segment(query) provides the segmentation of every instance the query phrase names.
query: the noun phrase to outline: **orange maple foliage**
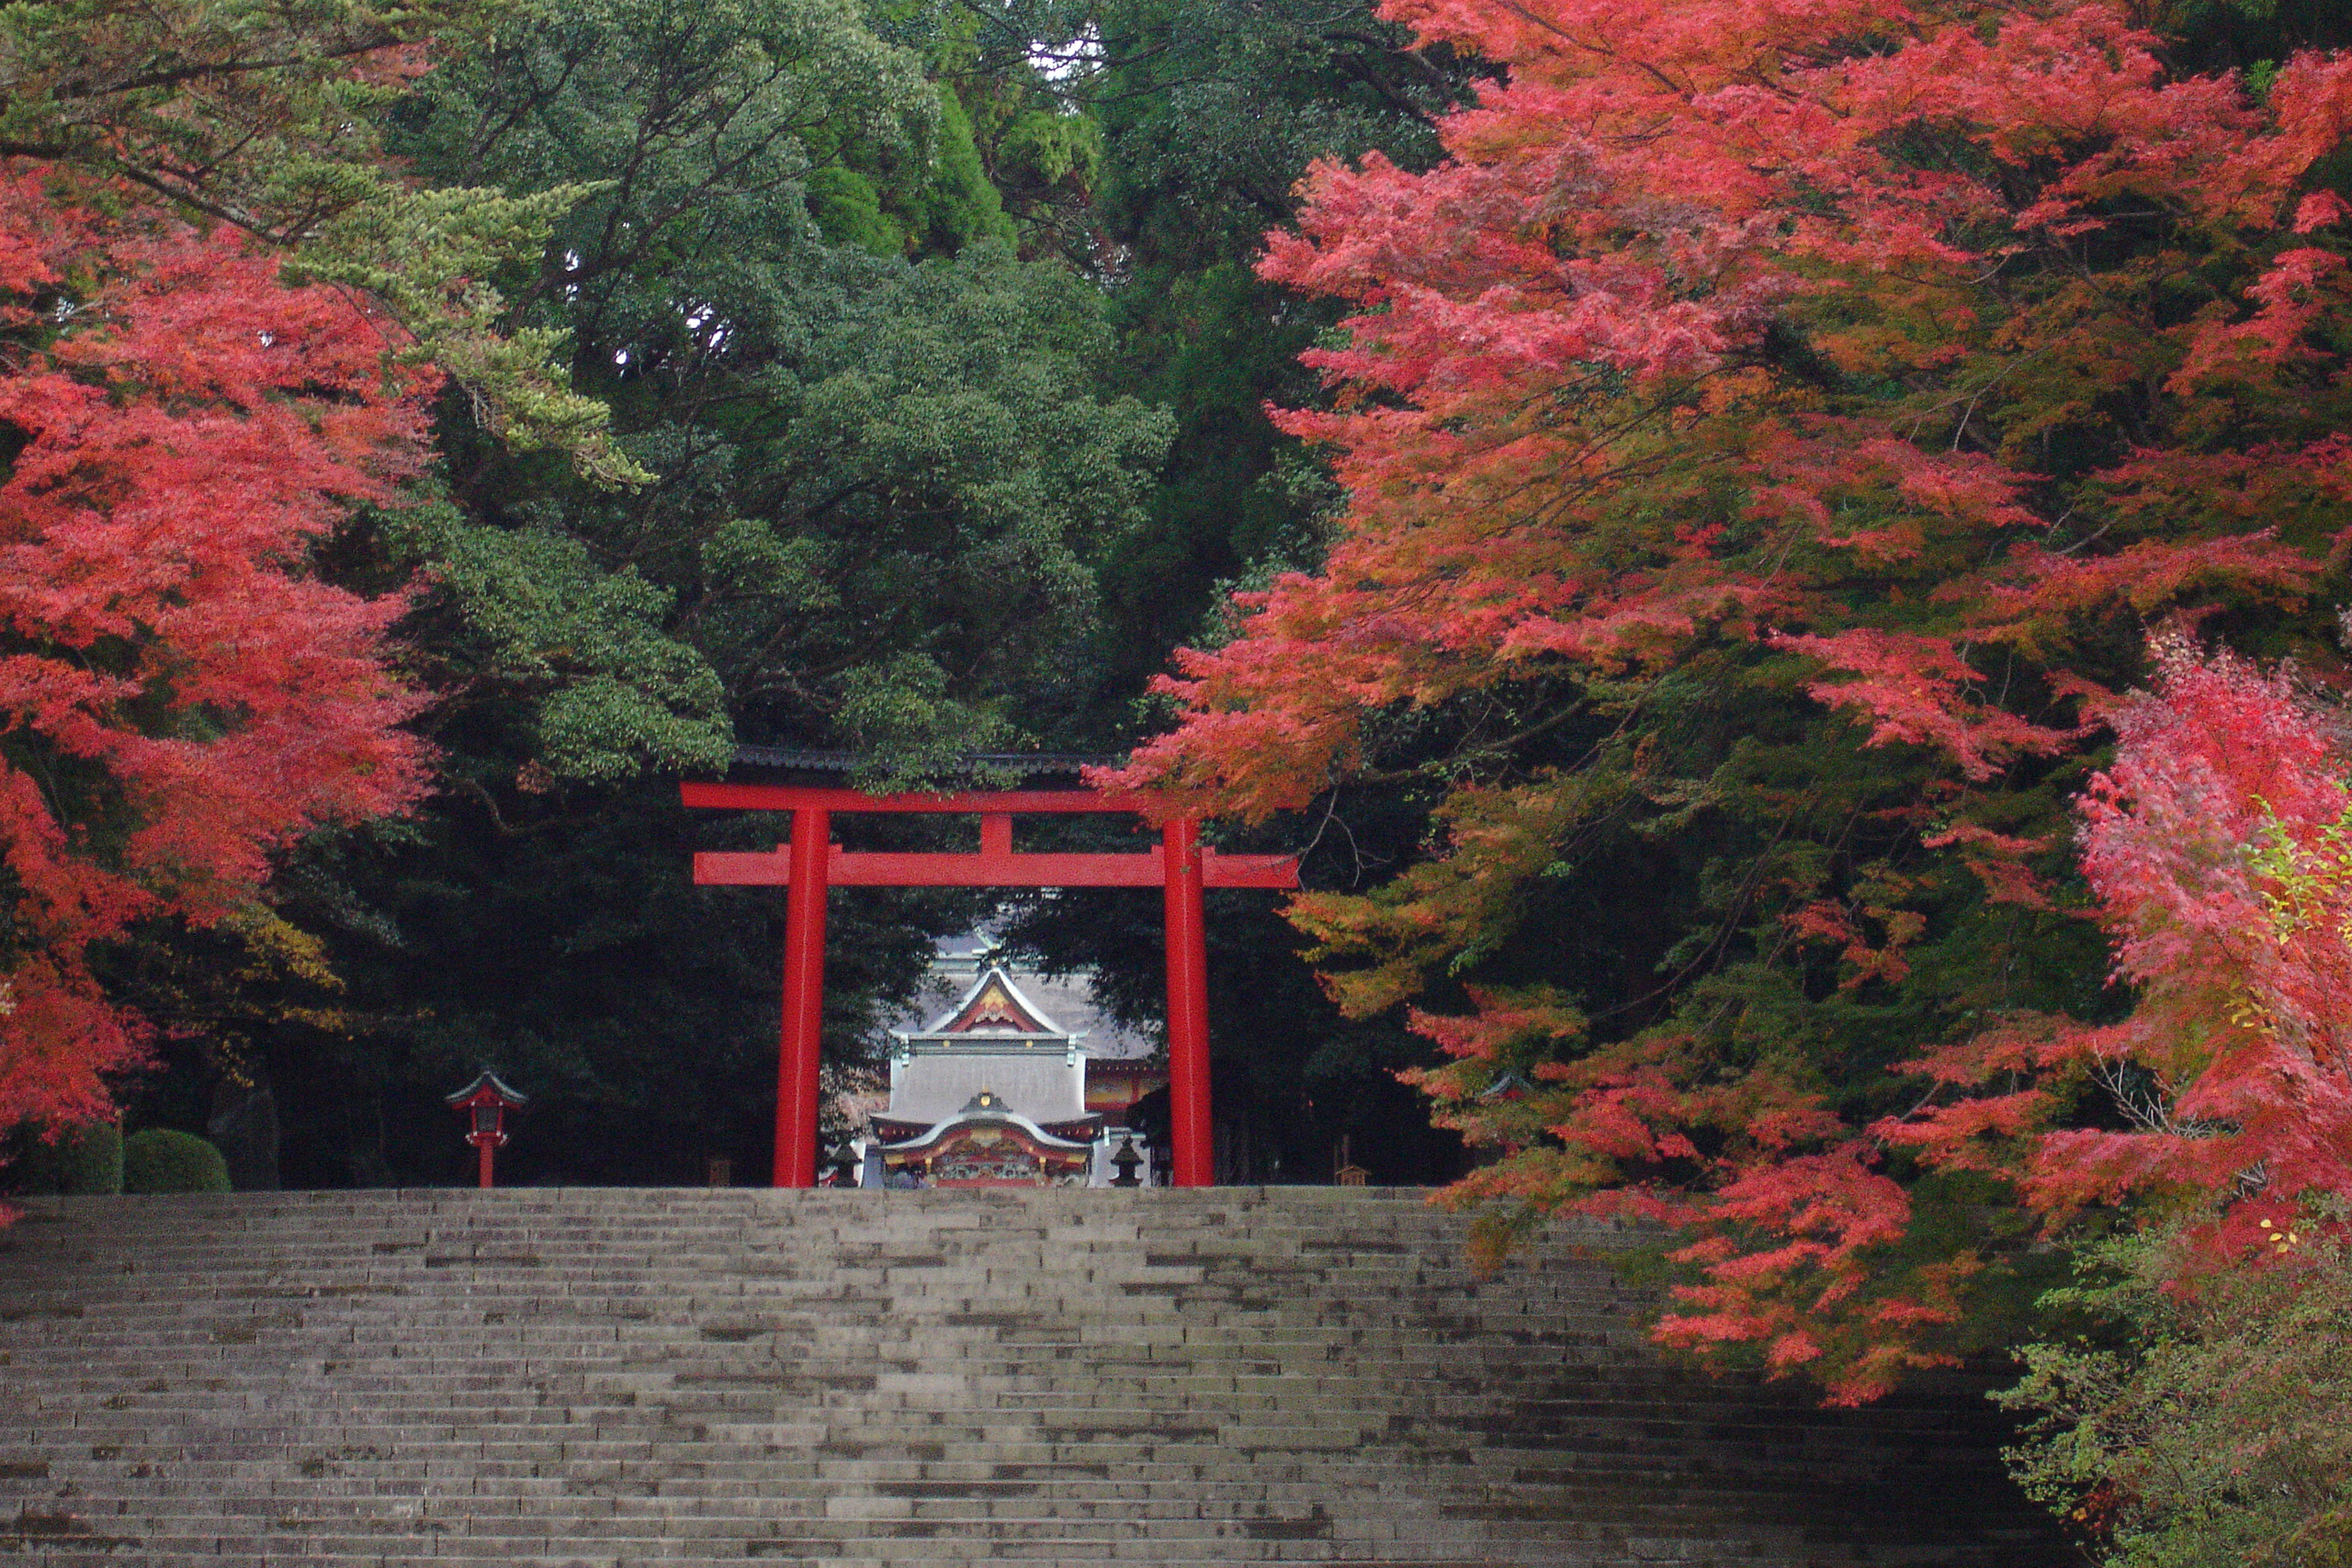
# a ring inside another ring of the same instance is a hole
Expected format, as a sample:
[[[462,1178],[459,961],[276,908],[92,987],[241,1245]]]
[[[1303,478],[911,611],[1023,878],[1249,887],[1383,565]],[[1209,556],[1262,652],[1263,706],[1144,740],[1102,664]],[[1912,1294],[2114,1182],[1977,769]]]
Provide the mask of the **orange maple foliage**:
[[[1878,824],[1905,845],[1827,890],[1787,887],[1787,941],[1841,953],[1848,987],[1906,981],[1934,863],[1967,867],[1988,902],[2045,908],[2064,823],[2029,820],[2010,781],[2087,750],[2144,625],[2168,615],[2293,611],[2335,570],[2347,536],[2346,270],[2334,228],[2348,209],[2312,175],[2352,127],[2352,60],[2295,57],[2256,99],[2237,78],[2172,75],[2158,41],[2114,3],[1901,4],[1894,0],[1390,0],[1384,14],[1508,70],[1442,128],[1448,160],[1423,175],[1374,159],[1310,173],[1299,232],[1270,237],[1266,276],[1357,305],[1341,342],[1313,351],[1335,406],[1277,418],[1329,453],[1351,506],[1324,565],[1238,597],[1232,641],[1179,656],[1180,723],[1118,776],[1193,807],[1262,820],[1369,768],[1393,716],[1535,690],[1609,717],[1584,764],[1512,767],[1508,744],[1448,763],[1430,854],[1373,895],[1306,894],[1291,913],[1321,943],[1342,1004],[1364,1012],[1406,1001],[1441,972],[1472,978],[1573,836],[1633,796],[1662,801],[1646,705],[1706,685],[1725,707],[1801,694],[1856,723],[1856,752],[1894,752],[1921,777]],[[1445,1118],[1517,1154],[1468,1179],[1453,1196],[1645,1212],[1696,1228],[1683,1258],[1698,1277],[1661,1332],[1682,1344],[1758,1346],[1774,1368],[1806,1367],[1843,1400],[1874,1396],[1906,1367],[1942,1359],[1984,1256],[1969,1247],[1898,1262],[1911,1197],[1885,1167],[1886,1129],[1839,1099],[1818,1064],[1742,1026],[1672,1022],[1596,1043],[1573,1000],[1545,986],[1473,986],[1470,1015],[1415,1019],[1456,1061],[1419,1077]],[[1978,1093],[1925,1117],[1903,1139],[1952,1147],[2021,1122],[2025,1108]],[[1541,1091],[1504,1107],[1484,1098],[1504,1064],[1536,1062]]]
[[[311,552],[356,502],[388,502],[424,461],[428,375],[397,364],[372,313],[340,290],[282,282],[277,258],[225,231],[203,233],[114,188],[17,160],[0,172],[0,426],[7,461],[0,491],[0,839],[9,916],[0,933],[0,1126],[33,1117],[62,1125],[107,1113],[106,1075],[140,1060],[148,1028],[101,992],[90,952],[140,920],[174,917],[212,925],[251,905],[277,850],[314,828],[398,811],[423,792],[424,750],[401,726],[419,704],[387,669],[386,630],[404,607],[399,596],[368,599],[320,579]]]

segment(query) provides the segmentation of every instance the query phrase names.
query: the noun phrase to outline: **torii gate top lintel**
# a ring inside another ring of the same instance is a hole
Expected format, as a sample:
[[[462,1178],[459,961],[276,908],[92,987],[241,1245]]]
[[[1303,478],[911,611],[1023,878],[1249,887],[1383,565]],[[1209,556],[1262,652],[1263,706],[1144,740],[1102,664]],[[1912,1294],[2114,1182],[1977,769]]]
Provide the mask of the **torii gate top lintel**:
[[[1197,843],[1197,825],[1188,818],[1169,818],[1160,852],[1015,852],[1010,820],[1019,815],[1141,812],[1147,802],[1130,792],[1025,790],[879,795],[820,786],[685,783],[681,789],[686,807],[793,811],[796,839],[805,819],[811,832],[825,833],[834,813],[876,812],[977,815],[981,818],[978,852],[843,852],[838,845],[827,845],[827,886],[1163,886],[1184,871],[1168,863],[1170,829],[1182,841],[1182,859],[1195,863],[1204,887],[1295,888],[1298,885],[1295,857],[1266,854],[1224,854]],[[702,885],[791,886],[793,858],[787,844],[773,852],[701,852],[695,856],[695,881]]]
[[[1205,943],[1202,896],[1204,887],[1295,888],[1299,884],[1295,856],[1225,855],[1201,846],[1197,818],[1164,817],[1158,852],[1097,853],[1015,852],[1011,818],[1026,814],[1142,812],[1150,802],[1133,792],[1021,789],[881,794],[822,785],[686,782],[681,799],[689,807],[791,811],[791,838],[774,852],[701,852],[695,855],[694,880],[698,885],[786,886],[788,891],[775,1181],[780,1188],[815,1185],[825,896],[830,886],[1159,886],[1166,906],[1171,1133],[1176,1184],[1201,1187],[1214,1181],[1208,1080]],[[834,813],[907,812],[977,815],[981,818],[978,852],[850,852],[831,841],[831,817]]]

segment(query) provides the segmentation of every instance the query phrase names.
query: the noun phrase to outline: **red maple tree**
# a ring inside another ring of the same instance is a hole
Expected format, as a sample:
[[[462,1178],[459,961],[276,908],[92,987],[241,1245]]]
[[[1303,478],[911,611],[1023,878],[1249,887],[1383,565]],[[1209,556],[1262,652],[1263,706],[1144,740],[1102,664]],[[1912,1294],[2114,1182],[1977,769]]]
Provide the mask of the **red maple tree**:
[[[1312,171],[1299,232],[1270,237],[1266,276],[1357,305],[1340,341],[1313,352],[1335,402],[1278,419],[1329,454],[1351,506],[1323,566],[1238,597],[1231,641],[1179,656],[1180,723],[1119,775],[1194,807],[1263,819],[1372,767],[1394,717],[1478,702],[1543,728],[1522,694],[1596,717],[1584,761],[1515,765],[1511,736],[1441,760],[1430,854],[1371,894],[1310,893],[1293,904],[1345,1007],[1367,1012],[1412,999],[1436,975],[1465,977],[1474,1011],[1415,1019],[1454,1059],[1419,1077],[1444,1118],[1514,1152],[1456,1190],[1549,1210],[1636,1208],[1696,1228],[1683,1258],[1699,1275],[1662,1332],[1690,1346],[1758,1346],[1774,1368],[1808,1368],[1840,1398],[1870,1398],[1907,1366],[1943,1359],[1984,1251],[1909,1254],[1910,1190],[1886,1168],[1888,1139],[1947,1151],[2027,1123],[1996,1094],[1969,1094],[1895,1131],[1842,1090],[1787,1025],[1723,996],[1619,1040],[1595,1039],[1574,998],[1547,985],[1475,984],[1568,844],[1634,801],[1667,820],[1720,801],[1719,780],[1662,776],[1673,708],[1737,716],[1801,696],[1855,721],[1854,739],[1811,754],[1816,780],[1888,755],[1886,789],[1826,829],[1811,863],[1759,858],[1750,878],[1783,900],[1776,952],[1828,951],[1847,989],[1901,987],[1956,869],[1989,905],[2048,910],[2066,838],[2051,795],[2016,785],[2096,745],[2144,624],[2171,614],[2292,612],[2333,571],[2351,478],[2340,199],[2312,175],[2352,125],[2352,60],[2294,57],[2256,95],[2234,76],[2181,77],[2124,6],[2057,0],[1923,6],[1889,0],[1391,0],[1384,14],[1507,70],[1442,129],[1448,159],[1423,175],[1382,161]],[[1823,784],[1780,784],[1785,840]],[[1537,1093],[1488,1097],[1505,1066],[1533,1074]],[[1870,860],[1848,851],[1863,815],[1890,848]],[[2131,1142],[2082,1145],[2117,1181]],[[2069,1154],[2035,1179],[2038,1201],[2073,1201],[2055,1180]]]
[[[398,363],[373,313],[342,290],[283,282],[277,256],[224,230],[204,233],[118,187],[18,160],[0,173],[0,427],[6,460],[0,490],[0,845],[11,914],[0,932],[0,1126],[32,1118],[63,1125],[107,1112],[106,1074],[139,1060],[148,1027],[104,994],[91,971],[91,949],[145,919],[219,923],[253,904],[277,851],[316,827],[398,811],[424,789],[424,749],[401,728],[418,702],[388,670],[386,633],[404,602],[366,598],[321,579],[311,551],[356,502],[387,502],[424,460],[426,374]]]
[[[2083,866],[2116,945],[2115,979],[2132,987],[2135,1006],[2120,1022],[2092,1027],[2061,1018],[2020,1019],[1913,1065],[1939,1088],[1933,1101],[1872,1129],[1892,1145],[1915,1147],[1935,1165],[2013,1172],[2030,1202],[2054,1216],[2140,1195],[2205,1210],[2217,1196],[2223,1203],[2203,1238],[2208,1259],[2241,1256],[2267,1220],[2283,1225],[2314,1195],[2352,1192],[2352,798],[2334,705],[2225,650],[2206,655],[2176,632],[2155,640],[2158,691],[2121,701],[2109,716],[2120,744],[2083,798]],[[2109,1127],[2064,1124],[2086,1089],[2119,1113]]]

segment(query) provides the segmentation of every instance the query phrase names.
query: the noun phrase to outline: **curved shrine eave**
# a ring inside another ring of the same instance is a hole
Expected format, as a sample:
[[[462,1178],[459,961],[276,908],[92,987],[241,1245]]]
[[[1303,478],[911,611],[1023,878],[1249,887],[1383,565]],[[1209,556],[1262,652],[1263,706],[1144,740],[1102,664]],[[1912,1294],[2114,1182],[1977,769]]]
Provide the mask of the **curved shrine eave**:
[[[1000,1128],[1045,1150],[1073,1155],[1091,1154],[1091,1141],[1060,1136],[1019,1113],[993,1112],[956,1115],[932,1125],[927,1131],[902,1141],[883,1143],[878,1151],[887,1156],[918,1156],[943,1145],[964,1131],[986,1127]],[[1062,1131],[1079,1131],[1080,1122],[1056,1123]],[[1081,1120],[1100,1123],[1100,1116]],[[877,1118],[877,1123],[887,1122],[888,1118]]]

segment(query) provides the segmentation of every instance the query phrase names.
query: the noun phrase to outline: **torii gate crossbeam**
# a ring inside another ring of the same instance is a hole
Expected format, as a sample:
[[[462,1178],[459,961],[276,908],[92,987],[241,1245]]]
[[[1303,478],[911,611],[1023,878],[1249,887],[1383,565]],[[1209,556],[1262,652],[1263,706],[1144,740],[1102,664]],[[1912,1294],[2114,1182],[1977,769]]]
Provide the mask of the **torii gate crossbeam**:
[[[1203,889],[1209,887],[1295,888],[1299,882],[1294,856],[1220,854],[1201,845],[1196,818],[1167,818],[1159,851],[1136,853],[1021,853],[1012,848],[1012,818],[1027,814],[1136,812],[1148,804],[1138,796],[1090,790],[1019,790],[882,795],[820,786],[685,783],[681,795],[686,807],[791,811],[791,837],[773,852],[705,852],[694,856],[696,885],[765,886],[787,888],[774,1184],[781,1188],[815,1185],[826,895],[830,886],[1159,886],[1164,893],[1173,1174],[1179,1187],[1213,1183]],[[830,840],[833,812],[966,813],[981,818],[978,852],[850,852]]]

